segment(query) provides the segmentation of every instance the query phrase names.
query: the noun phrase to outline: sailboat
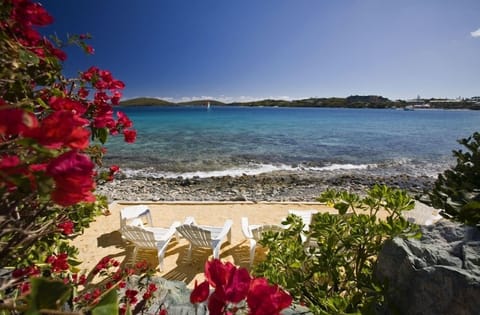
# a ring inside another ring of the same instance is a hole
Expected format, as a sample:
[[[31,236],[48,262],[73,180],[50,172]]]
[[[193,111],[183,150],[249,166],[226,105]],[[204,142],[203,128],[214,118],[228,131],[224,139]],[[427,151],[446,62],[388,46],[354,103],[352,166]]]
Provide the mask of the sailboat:
[[[207,104],[207,110],[210,110],[211,108],[210,101],[208,101]]]

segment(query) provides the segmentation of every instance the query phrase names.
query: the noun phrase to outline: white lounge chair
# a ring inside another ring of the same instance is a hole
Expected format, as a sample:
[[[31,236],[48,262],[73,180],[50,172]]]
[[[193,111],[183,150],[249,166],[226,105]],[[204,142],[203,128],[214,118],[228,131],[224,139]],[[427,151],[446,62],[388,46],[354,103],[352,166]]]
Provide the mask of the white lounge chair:
[[[249,225],[248,218],[246,217],[242,217],[241,220],[242,227],[242,231],[245,237],[249,240],[250,244],[250,266],[254,265],[253,264],[255,251],[257,243],[262,237],[265,232],[270,231],[280,231],[284,229],[281,226],[277,225],[263,224],[265,225]]]
[[[153,226],[152,222],[152,218],[150,210],[147,205],[138,205],[134,206],[129,206],[121,209],[120,214],[120,228],[126,225],[130,225],[143,227],[146,222],[149,226]]]
[[[158,250],[158,258],[160,271],[163,271],[163,260],[168,244],[176,232],[176,227],[180,225],[180,222],[176,221],[168,228],[150,227],[143,227],[128,225],[124,225],[120,230],[123,238],[131,242],[135,246],[133,254],[133,261],[135,261],[139,249],[148,250]]]
[[[288,210],[288,213],[291,214],[298,216],[302,219],[303,225],[304,223],[303,231],[307,232],[310,228],[310,225],[312,221],[312,216],[317,213],[318,213],[318,210]]]
[[[219,258],[220,248],[224,238],[227,237],[227,241],[231,244],[231,227],[233,223],[232,220],[226,220],[223,227],[218,227],[202,225],[197,225],[193,217],[187,217],[186,221],[190,223],[180,225],[176,229],[183,237],[189,241],[189,250],[187,258],[189,261],[191,258],[192,247],[209,247],[213,249],[213,258]]]
[[[306,243],[308,238],[306,234],[310,230],[310,226],[312,222],[312,219],[313,215],[319,212],[318,210],[295,210],[291,209],[293,210],[288,210],[288,213],[291,214],[295,215],[301,218],[303,223],[303,232],[300,236],[303,243]]]

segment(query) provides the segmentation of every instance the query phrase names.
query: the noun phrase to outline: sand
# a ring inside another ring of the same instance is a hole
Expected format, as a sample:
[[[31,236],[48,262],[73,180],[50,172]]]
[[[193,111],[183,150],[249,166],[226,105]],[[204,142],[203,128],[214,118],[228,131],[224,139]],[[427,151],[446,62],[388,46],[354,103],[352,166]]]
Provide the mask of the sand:
[[[163,203],[141,202],[116,202],[109,205],[110,214],[98,216],[85,231],[71,242],[79,249],[79,260],[83,262],[78,268],[90,270],[105,256],[113,257],[123,264],[128,264],[132,262],[133,247],[123,241],[119,232],[120,224],[120,210],[125,206],[143,204],[148,205],[152,214],[153,226],[168,227],[175,221],[183,222],[187,216],[193,216],[197,224],[217,226],[222,226],[227,218],[233,220],[231,244],[225,242],[221,248],[220,259],[231,262],[238,266],[249,269],[249,244],[245,239],[241,231],[241,217],[248,217],[250,224],[279,224],[287,215],[290,209],[306,210],[313,209],[324,212],[336,213],[337,211],[319,203],[263,203],[241,202],[179,202]],[[193,249],[191,261],[187,261],[188,242],[183,238],[178,241],[173,239],[170,243],[165,255],[163,272],[158,271],[158,275],[170,280],[179,280],[185,282],[189,287],[193,287],[195,279],[204,281],[204,262],[212,256],[212,249]],[[408,213],[409,217],[420,224],[430,223],[439,219],[437,212],[420,204],[415,210]],[[137,256],[137,260],[146,259],[150,264],[158,269],[157,251],[141,251]],[[257,247],[255,258],[258,262],[265,254],[261,247]]]
[[[245,239],[241,231],[241,217],[248,217],[250,224],[279,224],[287,215],[289,209],[296,209],[303,210],[312,209],[323,211],[336,212],[335,210],[318,203],[274,203],[226,202],[199,203],[177,202],[173,203],[125,202],[116,202],[109,205],[110,215],[104,215],[97,217],[85,231],[71,242],[79,249],[79,259],[82,263],[79,268],[89,270],[93,268],[102,257],[109,255],[124,264],[131,263],[133,247],[123,241],[119,232],[120,224],[120,209],[126,206],[140,204],[147,204],[152,212],[153,226],[168,227],[175,221],[184,221],[187,216],[193,216],[198,224],[222,226],[227,218],[233,220],[231,244],[224,243],[221,248],[220,259],[231,262],[238,266],[249,268],[249,244]],[[212,254],[211,249],[193,249],[191,261],[187,261],[188,243],[183,237],[180,241],[172,240],[166,252],[164,262],[164,270],[157,274],[167,279],[184,281],[189,287],[193,286],[195,280],[204,281],[203,273],[204,263]],[[158,260],[155,251],[143,251],[138,254],[137,260],[145,259],[154,266],[158,268]],[[257,248],[255,257],[258,261],[265,254],[261,248]]]

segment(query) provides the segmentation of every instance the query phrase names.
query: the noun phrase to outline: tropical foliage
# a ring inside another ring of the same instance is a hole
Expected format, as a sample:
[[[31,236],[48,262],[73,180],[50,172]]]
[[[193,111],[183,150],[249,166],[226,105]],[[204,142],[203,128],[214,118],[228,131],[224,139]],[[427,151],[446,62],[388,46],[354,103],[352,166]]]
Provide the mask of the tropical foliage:
[[[480,226],[480,133],[476,132],[471,136],[458,142],[468,150],[466,152],[459,150],[452,151],[458,163],[452,168],[439,175],[429,196],[431,204],[434,208],[442,209],[441,213],[444,217],[470,225],[475,226]]]
[[[397,236],[406,237],[419,237],[419,228],[405,219],[401,212],[411,210],[414,206],[414,202],[404,191],[392,189],[385,186],[374,186],[364,198],[354,194],[328,190],[319,197],[320,201],[328,203],[338,210],[338,214],[320,213],[314,215],[309,229],[305,231],[301,218],[291,214],[283,223],[286,227],[285,231],[267,234],[260,243],[269,250],[266,260],[255,267],[254,274],[265,277],[289,291],[296,303],[307,305],[316,314],[326,314],[367,313],[377,304],[382,303],[382,292],[380,284],[375,283],[373,275],[377,255],[384,241]]]

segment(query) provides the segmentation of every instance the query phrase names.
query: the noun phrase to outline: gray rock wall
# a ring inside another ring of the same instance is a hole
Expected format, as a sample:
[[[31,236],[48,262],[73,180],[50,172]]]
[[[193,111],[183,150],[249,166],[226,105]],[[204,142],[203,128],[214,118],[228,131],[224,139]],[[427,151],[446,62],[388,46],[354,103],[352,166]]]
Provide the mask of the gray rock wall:
[[[477,228],[464,226],[445,220],[441,220],[435,224],[422,227],[423,237],[419,240],[406,240],[399,238],[386,242],[379,256],[375,274],[378,280],[387,284],[387,290],[388,308],[382,311],[383,314],[425,314],[440,315],[444,314],[455,315],[480,314],[480,232]]]

